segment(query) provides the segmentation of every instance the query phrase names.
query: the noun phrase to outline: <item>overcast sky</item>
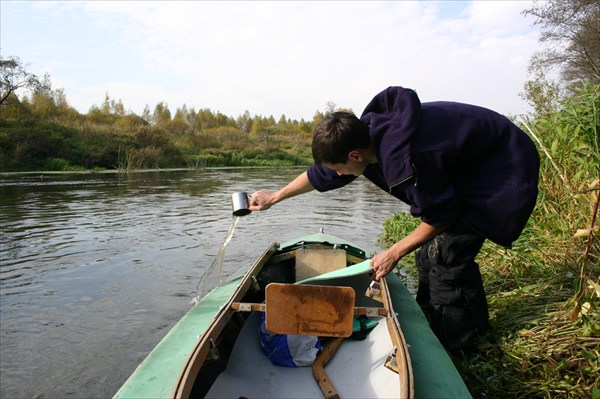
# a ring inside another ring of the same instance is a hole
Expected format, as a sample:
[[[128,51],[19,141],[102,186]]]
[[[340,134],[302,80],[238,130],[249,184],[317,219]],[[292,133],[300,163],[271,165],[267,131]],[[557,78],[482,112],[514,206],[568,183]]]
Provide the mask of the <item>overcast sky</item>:
[[[41,75],[49,72],[54,89],[63,89],[70,104],[85,114],[92,105],[101,105],[107,92],[112,99],[121,100],[128,110],[140,115],[147,104],[152,111],[158,102],[166,102],[172,112],[183,105],[193,109],[208,108],[236,118],[247,110],[254,115],[311,119],[317,110],[324,111],[329,101],[360,114],[374,95],[390,85],[397,85],[415,89],[422,101],[449,100],[476,104],[514,115],[530,111],[519,95],[528,76],[527,65],[538,44],[538,31],[521,12],[531,6],[531,1],[349,1],[266,1],[197,1],[29,2],[0,0],[0,44],[2,57],[18,56],[30,72]]]

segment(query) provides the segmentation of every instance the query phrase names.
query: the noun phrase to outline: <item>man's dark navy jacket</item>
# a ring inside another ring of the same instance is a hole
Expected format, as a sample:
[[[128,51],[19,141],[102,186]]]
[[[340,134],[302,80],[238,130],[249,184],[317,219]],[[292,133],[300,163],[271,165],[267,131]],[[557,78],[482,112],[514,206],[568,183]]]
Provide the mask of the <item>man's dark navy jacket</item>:
[[[367,167],[363,175],[379,187],[408,204],[412,215],[433,226],[445,226],[459,220],[475,231],[498,244],[509,247],[520,235],[536,203],[539,166],[539,156],[535,146],[529,137],[505,117],[491,110],[471,105],[449,102],[421,103],[415,91],[399,87],[390,87],[373,98],[361,116],[361,120],[369,125],[372,147],[375,151],[378,162]],[[308,178],[315,189],[325,191],[338,188],[354,180],[355,176],[338,176],[335,171],[314,163],[308,170]]]

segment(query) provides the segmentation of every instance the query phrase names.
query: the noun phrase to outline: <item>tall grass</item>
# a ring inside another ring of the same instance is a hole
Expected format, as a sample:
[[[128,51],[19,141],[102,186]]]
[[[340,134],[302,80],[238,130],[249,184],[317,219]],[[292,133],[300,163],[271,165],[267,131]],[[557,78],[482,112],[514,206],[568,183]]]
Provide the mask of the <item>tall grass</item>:
[[[598,210],[600,187],[600,86],[585,84],[574,96],[562,102],[558,112],[548,117],[520,121],[537,143],[541,154],[540,189],[537,205],[522,235],[509,250],[486,242],[478,258],[489,303],[492,331],[480,341],[478,354],[455,357],[455,362],[474,397],[549,398],[600,398],[600,255]],[[382,241],[391,244],[415,227],[411,216],[399,214],[385,223]],[[413,258],[402,260],[400,267],[411,270],[416,275]]]

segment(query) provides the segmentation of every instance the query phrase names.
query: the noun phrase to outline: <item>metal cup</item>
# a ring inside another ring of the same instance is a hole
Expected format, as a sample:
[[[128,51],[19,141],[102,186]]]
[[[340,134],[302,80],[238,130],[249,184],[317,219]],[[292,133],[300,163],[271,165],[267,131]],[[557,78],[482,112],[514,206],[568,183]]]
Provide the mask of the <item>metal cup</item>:
[[[237,192],[232,194],[232,208],[234,216],[244,216],[252,212],[248,209],[250,206],[249,196],[244,192]]]

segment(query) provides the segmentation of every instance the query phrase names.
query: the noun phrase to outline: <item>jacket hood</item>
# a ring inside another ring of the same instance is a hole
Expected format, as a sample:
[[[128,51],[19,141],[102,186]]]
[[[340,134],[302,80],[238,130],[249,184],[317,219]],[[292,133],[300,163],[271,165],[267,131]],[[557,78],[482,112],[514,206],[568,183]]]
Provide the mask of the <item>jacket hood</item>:
[[[366,107],[362,114],[360,119],[369,125],[372,147],[375,151],[380,165],[398,165],[398,167],[384,169],[383,172],[385,180],[390,188],[414,176],[410,150],[410,140],[417,130],[420,122],[421,104],[415,91],[400,87],[389,87],[376,95]]]

